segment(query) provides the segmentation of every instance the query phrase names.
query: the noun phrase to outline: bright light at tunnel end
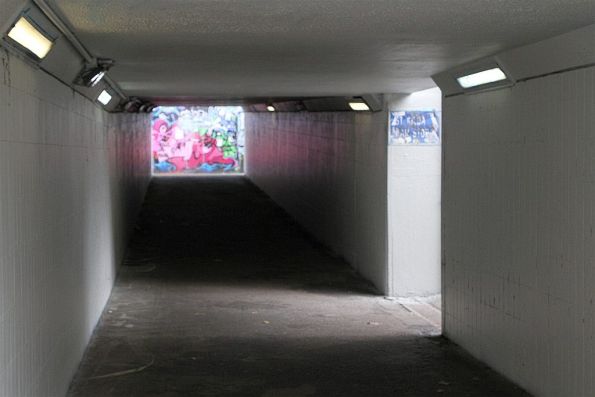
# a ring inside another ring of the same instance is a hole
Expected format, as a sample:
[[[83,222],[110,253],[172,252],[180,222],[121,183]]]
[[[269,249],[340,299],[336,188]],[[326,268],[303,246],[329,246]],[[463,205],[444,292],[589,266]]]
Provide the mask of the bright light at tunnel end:
[[[507,76],[505,74],[499,67],[483,71],[469,75],[456,78],[461,87],[466,89],[488,84],[497,82],[507,80]]]

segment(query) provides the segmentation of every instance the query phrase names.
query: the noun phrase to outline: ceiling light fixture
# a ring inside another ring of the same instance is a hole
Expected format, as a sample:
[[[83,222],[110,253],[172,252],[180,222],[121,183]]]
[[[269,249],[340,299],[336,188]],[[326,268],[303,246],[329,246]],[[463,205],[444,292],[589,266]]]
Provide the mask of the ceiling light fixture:
[[[267,107],[267,111],[271,112],[275,112],[276,110],[274,106],[272,105],[268,105]]]
[[[115,62],[109,59],[97,59],[97,65],[92,67],[86,66],[81,72],[75,81],[75,84],[87,87],[93,87],[99,83],[104,77],[107,71],[113,66]]]
[[[138,112],[145,113],[151,113],[155,107],[156,106],[149,102],[145,102],[139,107]]]
[[[112,97],[106,90],[103,90],[97,99],[97,100],[105,106],[106,105],[111,101]]]
[[[133,97],[127,100],[123,105],[123,110],[126,112],[130,113],[134,113],[138,112],[143,103],[139,98]]]
[[[42,59],[49,53],[54,43],[47,37],[26,18],[23,15],[10,30],[8,33],[8,37],[31,52],[40,59]]]
[[[467,89],[492,83],[501,82],[499,81],[507,80],[506,74],[498,67],[486,70],[468,75],[457,78],[458,82],[462,88]]]
[[[370,109],[368,105],[362,100],[352,100],[354,101],[350,101],[349,104],[350,108],[354,111],[369,111]]]

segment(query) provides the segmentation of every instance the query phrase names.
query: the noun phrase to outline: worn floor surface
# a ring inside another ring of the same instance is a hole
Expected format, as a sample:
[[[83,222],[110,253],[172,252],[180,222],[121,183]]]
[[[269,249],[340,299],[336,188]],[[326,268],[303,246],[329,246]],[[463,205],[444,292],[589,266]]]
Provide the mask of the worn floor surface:
[[[385,300],[343,262],[315,244],[272,202],[243,178],[155,178],[152,183],[127,257],[108,304],[70,389],[69,396],[93,397],[120,396],[243,396],[284,397],[319,396],[527,396],[523,392],[440,337],[431,335],[436,328],[397,302]]]

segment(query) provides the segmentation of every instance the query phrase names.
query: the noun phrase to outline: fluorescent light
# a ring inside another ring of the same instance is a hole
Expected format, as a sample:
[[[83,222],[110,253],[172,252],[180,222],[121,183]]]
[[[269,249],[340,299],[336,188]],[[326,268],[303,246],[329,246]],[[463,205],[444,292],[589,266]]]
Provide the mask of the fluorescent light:
[[[111,101],[112,97],[107,91],[103,90],[102,92],[97,99],[98,99],[98,101],[104,105],[106,105]]]
[[[29,50],[42,60],[50,51],[53,43],[33,26],[26,18],[21,17],[9,32],[7,36]]]
[[[90,81],[91,87],[93,87],[100,82],[103,78],[106,72],[102,70],[103,71],[101,71],[93,76]]]
[[[352,110],[357,111],[369,111],[370,109],[368,105],[364,102],[360,101],[352,101],[354,102],[349,102],[349,105]]]
[[[100,58],[96,60],[96,64],[86,64],[81,71],[74,82],[75,84],[87,87],[93,87],[97,85],[104,77],[109,69],[114,66],[115,62],[114,60],[106,58]]]
[[[270,105],[268,107],[267,105],[267,110],[270,112],[275,112],[276,110],[274,106]]]
[[[487,70],[469,75],[457,78],[458,83],[464,88],[472,88],[478,86],[505,80],[508,78],[499,67]]]
[[[79,75],[75,81],[75,84],[87,87],[94,87],[102,80],[106,73],[106,70],[100,66],[89,68],[85,67]]]

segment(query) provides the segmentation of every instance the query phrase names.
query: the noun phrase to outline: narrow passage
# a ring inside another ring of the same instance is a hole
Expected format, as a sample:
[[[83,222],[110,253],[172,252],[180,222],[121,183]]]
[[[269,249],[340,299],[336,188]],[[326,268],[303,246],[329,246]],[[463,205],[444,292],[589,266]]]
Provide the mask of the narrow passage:
[[[69,391],[70,397],[143,396],[253,396],[275,397],[324,396],[457,396],[498,397],[527,395],[441,337],[432,335],[436,330],[432,325],[397,303],[384,299],[343,261],[335,257],[314,241],[277,206],[243,177],[222,178],[162,177],[153,179],[126,258],[107,306]]]

